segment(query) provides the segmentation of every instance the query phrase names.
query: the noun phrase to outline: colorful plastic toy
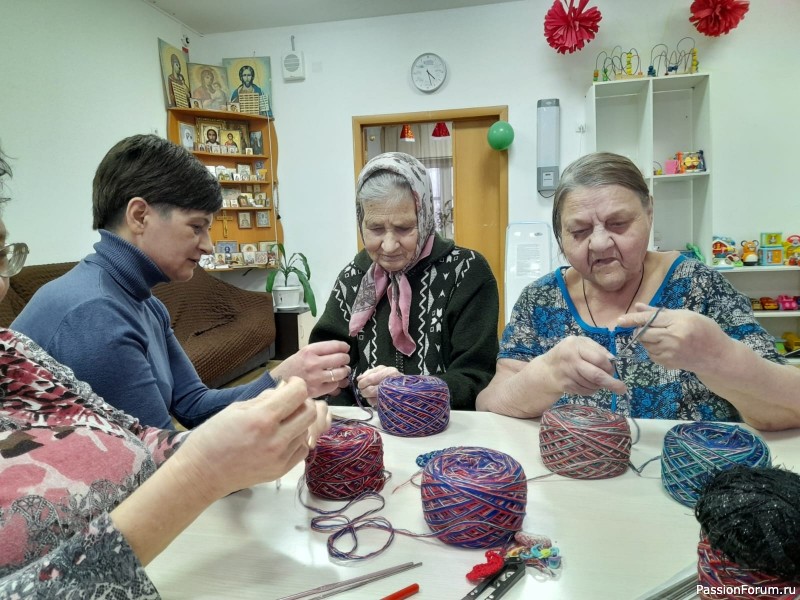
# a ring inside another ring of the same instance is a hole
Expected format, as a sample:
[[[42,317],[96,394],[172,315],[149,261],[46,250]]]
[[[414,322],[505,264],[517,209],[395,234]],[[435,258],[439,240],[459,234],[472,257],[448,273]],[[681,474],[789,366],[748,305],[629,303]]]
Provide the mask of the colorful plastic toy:
[[[791,310],[793,311],[798,309],[798,304],[794,297],[787,295],[780,295],[776,298],[780,310]]]
[[[762,306],[763,310],[778,310],[779,308],[778,304],[776,300],[770,297],[765,296],[759,299]]]
[[[759,299],[754,298],[750,298],[751,307],[753,311],[758,311],[763,309],[763,308]]]
[[[800,235],[795,234],[789,235],[783,243],[784,251],[784,264],[794,266],[800,265]]]
[[[758,263],[758,255],[757,251],[759,246],[759,241],[754,240],[749,241],[745,240],[741,242],[742,250],[742,261],[745,266],[756,266]]]
[[[793,332],[784,332],[783,337],[784,341],[784,345],[787,351],[791,352],[800,349],[800,338]]]
[[[762,232],[760,235],[760,242],[761,246],[777,246],[782,245],[783,241],[781,232]]]

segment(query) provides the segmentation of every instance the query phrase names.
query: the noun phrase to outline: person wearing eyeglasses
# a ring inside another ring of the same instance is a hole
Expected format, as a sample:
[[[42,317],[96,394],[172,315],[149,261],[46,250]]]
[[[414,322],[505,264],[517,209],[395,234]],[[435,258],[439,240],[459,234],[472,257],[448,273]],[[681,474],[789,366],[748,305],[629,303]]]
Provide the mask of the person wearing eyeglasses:
[[[277,389],[263,392],[253,399],[231,405],[190,434],[145,427],[135,419],[111,406],[25,335],[0,328],[0,538],[0,598],[158,598],[158,593],[143,568],[156,556],[211,503],[235,491],[278,478],[303,459],[331,422],[326,403],[309,401],[305,383],[297,377]],[[24,243],[6,244],[8,233],[0,217],[0,300],[5,297],[10,279],[22,269],[29,250]],[[0,184],[10,170],[0,151]]]
[[[759,429],[773,430],[800,427],[800,373],[776,352],[772,337],[755,321],[749,299],[734,289],[718,271],[678,253],[648,250],[653,218],[653,200],[639,168],[628,158],[603,151],[579,158],[565,169],[555,193],[552,217],[554,235],[568,264],[526,286],[517,301],[501,339],[496,372],[490,384],[478,396],[476,408],[519,417],[538,417],[551,406],[569,403],[599,407],[631,417],[691,420],[744,421]]]
[[[174,334],[166,307],[152,293],[153,286],[166,281],[189,281],[203,255],[214,253],[209,232],[214,213],[222,207],[220,183],[190,151],[155,135],[135,135],[116,143],[99,163],[93,184],[93,225],[101,234],[93,252],[67,273],[41,286],[10,326],[34,340],[52,356],[68,366],[110,404],[138,418],[144,424],[170,430],[173,417],[186,428],[195,427],[231,403],[253,397],[276,384],[276,380],[299,375],[306,383],[311,397],[336,393],[349,382],[348,345],[335,341],[306,346],[251,382],[226,389],[211,389],[204,385]]]

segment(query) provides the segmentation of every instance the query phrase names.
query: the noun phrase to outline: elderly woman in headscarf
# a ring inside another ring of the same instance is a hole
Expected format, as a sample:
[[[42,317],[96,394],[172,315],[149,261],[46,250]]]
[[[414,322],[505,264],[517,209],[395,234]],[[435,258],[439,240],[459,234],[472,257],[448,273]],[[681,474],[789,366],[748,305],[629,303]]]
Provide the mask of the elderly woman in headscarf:
[[[370,404],[376,404],[378,386],[385,378],[400,374],[437,376],[448,384],[452,408],[474,410],[476,397],[493,376],[498,348],[497,329],[499,302],[497,283],[486,260],[478,252],[458,246],[436,234],[430,180],[424,166],[411,155],[393,152],[380,155],[367,162],[358,179],[356,194],[356,217],[364,248],[339,274],[323,314],[311,333],[310,341],[341,340],[349,343],[353,385],[334,400],[338,403],[354,403],[356,394]]]

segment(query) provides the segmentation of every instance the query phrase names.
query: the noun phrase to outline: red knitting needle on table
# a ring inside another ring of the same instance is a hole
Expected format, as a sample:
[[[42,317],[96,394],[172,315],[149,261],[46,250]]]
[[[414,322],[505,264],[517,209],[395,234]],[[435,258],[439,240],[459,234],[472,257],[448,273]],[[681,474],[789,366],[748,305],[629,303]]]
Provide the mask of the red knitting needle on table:
[[[419,592],[419,585],[415,583],[409,586],[382,598],[381,600],[403,600]]]

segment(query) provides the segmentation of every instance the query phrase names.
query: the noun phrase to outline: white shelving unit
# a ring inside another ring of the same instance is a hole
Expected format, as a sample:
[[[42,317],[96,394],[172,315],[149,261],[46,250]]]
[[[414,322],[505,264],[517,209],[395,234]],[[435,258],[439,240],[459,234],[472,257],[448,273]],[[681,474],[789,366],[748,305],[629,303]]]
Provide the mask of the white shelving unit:
[[[728,269],[719,269],[735,288],[751,298],[760,298],[766,296],[774,298],[781,294],[800,295],[800,267],[794,266],[780,266],[764,267],[754,266]],[[781,338],[785,332],[790,331],[800,335],[800,311],[761,310],[753,312],[759,322],[769,333],[777,338]],[[800,366],[800,359],[789,359],[790,363]]]
[[[711,246],[713,230],[712,216],[711,139],[709,74],[674,75],[655,78],[627,79],[594,83],[586,94],[587,134],[587,150],[615,152],[629,157],[642,170],[654,199],[654,225],[651,246],[664,250],[683,250],[690,241],[706,252]],[[703,149],[707,171],[673,175],[654,176],[654,161],[662,165],[678,151],[689,152]]]

